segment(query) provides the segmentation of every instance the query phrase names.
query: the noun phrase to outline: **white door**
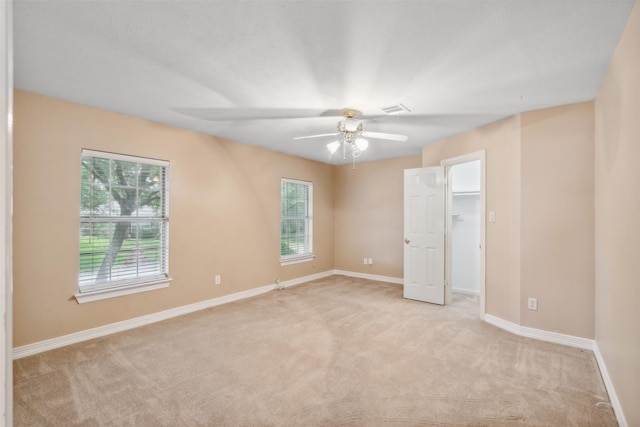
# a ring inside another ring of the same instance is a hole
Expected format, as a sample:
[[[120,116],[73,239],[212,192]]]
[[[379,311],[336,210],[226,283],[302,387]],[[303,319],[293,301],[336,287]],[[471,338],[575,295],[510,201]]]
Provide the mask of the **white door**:
[[[404,171],[404,231],[405,235],[404,246],[404,297],[411,299],[443,305],[445,293],[445,198],[445,182],[444,167],[430,167],[428,168],[408,169]]]

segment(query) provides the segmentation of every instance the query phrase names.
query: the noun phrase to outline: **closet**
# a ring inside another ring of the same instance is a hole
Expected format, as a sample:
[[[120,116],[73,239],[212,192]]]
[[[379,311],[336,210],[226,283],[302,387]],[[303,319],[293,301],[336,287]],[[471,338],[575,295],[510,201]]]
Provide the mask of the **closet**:
[[[471,295],[480,295],[480,217],[480,160],[471,162],[452,165],[452,181],[451,194],[452,198],[451,211],[452,218],[451,243],[451,289],[453,293],[459,293]]]

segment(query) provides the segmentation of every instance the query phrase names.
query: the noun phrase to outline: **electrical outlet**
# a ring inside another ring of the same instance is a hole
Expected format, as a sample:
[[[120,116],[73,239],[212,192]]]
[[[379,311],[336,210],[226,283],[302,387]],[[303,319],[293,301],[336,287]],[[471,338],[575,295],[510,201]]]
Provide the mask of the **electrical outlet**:
[[[215,283],[216,285],[220,285],[221,283],[221,277],[220,275],[216,275],[215,278]]]
[[[537,299],[535,298],[528,298],[528,309],[531,310],[537,310]]]

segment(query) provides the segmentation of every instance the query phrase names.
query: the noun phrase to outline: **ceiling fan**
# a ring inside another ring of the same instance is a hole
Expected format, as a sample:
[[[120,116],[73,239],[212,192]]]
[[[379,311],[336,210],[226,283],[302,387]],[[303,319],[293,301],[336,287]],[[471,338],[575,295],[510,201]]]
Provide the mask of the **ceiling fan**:
[[[351,155],[354,160],[361,155],[362,151],[366,150],[369,144],[366,138],[382,139],[402,142],[407,141],[408,137],[404,135],[373,132],[363,130],[363,123],[355,118],[357,115],[362,114],[358,110],[352,109],[345,109],[342,113],[344,119],[339,121],[337,125],[338,132],[334,133],[311,135],[292,138],[297,140],[330,136],[337,136],[338,139],[326,145],[328,149],[333,155],[342,145],[344,158],[346,159],[347,148],[351,149]]]

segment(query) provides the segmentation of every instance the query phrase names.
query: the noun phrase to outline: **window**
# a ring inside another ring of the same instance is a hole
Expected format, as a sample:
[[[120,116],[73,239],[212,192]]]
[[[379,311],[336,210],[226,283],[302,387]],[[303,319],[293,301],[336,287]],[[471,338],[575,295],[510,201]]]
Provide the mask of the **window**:
[[[285,265],[291,263],[307,261],[313,259],[312,232],[313,228],[312,224],[313,212],[312,206],[313,196],[313,184],[309,182],[286,179],[282,179],[281,184],[281,264]]]
[[[79,294],[128,289],[127,293],[149,290],[144,285],[168,284],[168,176],[169,162],[87,150],[83,150],[81,160],[80,245],[79,262]]]

